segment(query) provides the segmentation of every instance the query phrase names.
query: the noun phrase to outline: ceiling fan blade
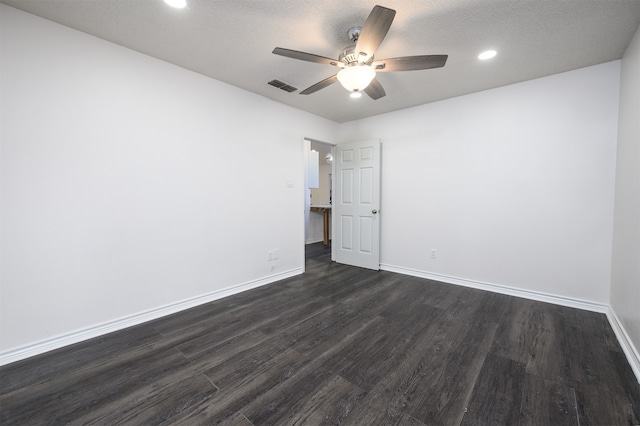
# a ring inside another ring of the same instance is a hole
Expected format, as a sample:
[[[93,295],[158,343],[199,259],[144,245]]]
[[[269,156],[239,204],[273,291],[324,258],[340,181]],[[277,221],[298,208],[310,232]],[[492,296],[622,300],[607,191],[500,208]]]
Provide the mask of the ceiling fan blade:
[[[343,63],[337,60],[313,54],[277,47],[271,52],[278,55],[300,60],[317,63],[330,65],[334,66],[338,66]]]
[[[374,78],[371,82],[364,90],[373,100],[376,100],[387,95],[384,89],[380,83],[377,79],[378,78]]]
[[[363,26],[357,41],[356,47],[356,51],[361,57],[362,61],[365,61],[373,55],[386,35],[392,23],[396,13],[395,10],[386,8],[381,6],[375,6],[368,17]]]
[[[429,69],[443,67],[447,61],[448,55],[421,55],[417,56],[411,56],[387,59],[377,61],[373,62],[371,66],[378,72],[405,71]]]
[[[300,92],[301,95],[306,95],[314,93],[336,82],[337,80],[337,75],[333,75],[333,76],[327,78],[315,84]]]

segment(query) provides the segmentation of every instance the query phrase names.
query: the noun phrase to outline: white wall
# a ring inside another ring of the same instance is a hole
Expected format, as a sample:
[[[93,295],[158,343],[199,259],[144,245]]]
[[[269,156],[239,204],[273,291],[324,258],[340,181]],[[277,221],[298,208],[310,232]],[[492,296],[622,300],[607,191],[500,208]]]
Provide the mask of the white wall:
[[[628,224],[625,193],[637,185],[638,156],[637,97],[622,95],[620,147],[631,162],[618,173],[613,271],[611,267],[616,141],[620,65],[618,61],[339,125],[0,4],[1,24],[1,223],[0,354],[160,308],[237,286],[259,284],[302,269],[303,135],[333,142],[379,138],[383,141],[382,200],[382,261],[385,267],[447,280],[512,287],[534,294],[546,294],[605,305],[610,303],[637,343],[637,272],[621,253],[634,241],[623,236],[638,229],[637,213]],[[638,34],[623,64],[622,91],[638,90]],[[278,247],[280,260],[268,263],[266,252]],[[437,249],[438,259],[429,259],[430,249]],[[291,125],[281,128],[283,114]]]
[[[237,286],[263,283],[289,273],[299,273],[303,265],[303,164],[303,135],[326,140],[337,140],[337,124],[0,4],[1,22],[1,139],[2,255],[0,321],[0,354],[149,311]],[[267,251],[279,248],[279,261],[267,262]],[[289,126],[280,125],[286,115]]]
[[[343,124],[340,130],[340,142],[379,137],[382,141],[381,261],[383,268],[460,283],[511,287],[533,296],[551,294],[557,301],[563,298],[587,302],[604,310],[609,301],[614,185],[620,61],[608,63]],[[431,248],[437,249],[437,259],[430,259]]]
[[[640,380],[640,287],[640,30],[638,30],[627,49],[622,61],[620,95],[620,104],[616,180],[611,286],[611,307],[621,327],[626,333],[623,339],[628,343],[627,355],[633,362],[638,380]]]

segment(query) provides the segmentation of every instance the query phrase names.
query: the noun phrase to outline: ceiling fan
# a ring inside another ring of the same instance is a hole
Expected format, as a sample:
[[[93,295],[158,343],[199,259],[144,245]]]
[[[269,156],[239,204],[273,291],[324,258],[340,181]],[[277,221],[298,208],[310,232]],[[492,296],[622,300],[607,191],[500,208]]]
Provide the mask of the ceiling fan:
[[[300,92],[303,96],[314,93],[338,81],[348,90],[352,92],[359,92],[364,90],[372,99],[376,100],[386,95],[385,91],[376,77],[377,72],[405,71],[437,68],[445,66],[448,55],[428,55],[410,56],[379,60],[375,60],[374,54],[386,35],[396,14],[395,10],[376,5],[373,9],[362,27],[353,27],[348,32],[348,36],[354,44],[346,46],[337,59],[333,59],[309,53],[276,47],[272,53],[290,58],[333,66],[341,69],[338,73],[315,84]]]

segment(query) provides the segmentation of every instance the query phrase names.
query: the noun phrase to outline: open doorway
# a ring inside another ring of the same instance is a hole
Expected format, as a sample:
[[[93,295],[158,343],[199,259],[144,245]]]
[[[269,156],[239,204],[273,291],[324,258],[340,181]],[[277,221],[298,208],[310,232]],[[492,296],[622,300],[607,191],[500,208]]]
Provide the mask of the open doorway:
[[[305,188],[305,258],[323,258],[331,261],[331,219],[333,191],[333,144],[305,138],[305,175],[307,176]]]

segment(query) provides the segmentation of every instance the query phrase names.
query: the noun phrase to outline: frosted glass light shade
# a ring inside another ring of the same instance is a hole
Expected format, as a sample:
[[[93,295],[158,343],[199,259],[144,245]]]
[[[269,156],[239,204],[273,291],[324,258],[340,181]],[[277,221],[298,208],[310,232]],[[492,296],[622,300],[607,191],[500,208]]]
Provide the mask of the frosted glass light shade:
[[[350,91],[359,91],[365,89],[372,81],[376,74],[374,69],[365,65],[359,65],[357,66],[349,66],[344,68],[337,74],[337,78],[344,88]]]
[[[165,3],[172,7],[181,9],[186,7],[186,0],[164,0]]]
[[[491,59],[492,58],[496,56],[497,52],[494,50],[488,50],[486,51],[481,53],[478,57],[478,59],[483,60]]]

